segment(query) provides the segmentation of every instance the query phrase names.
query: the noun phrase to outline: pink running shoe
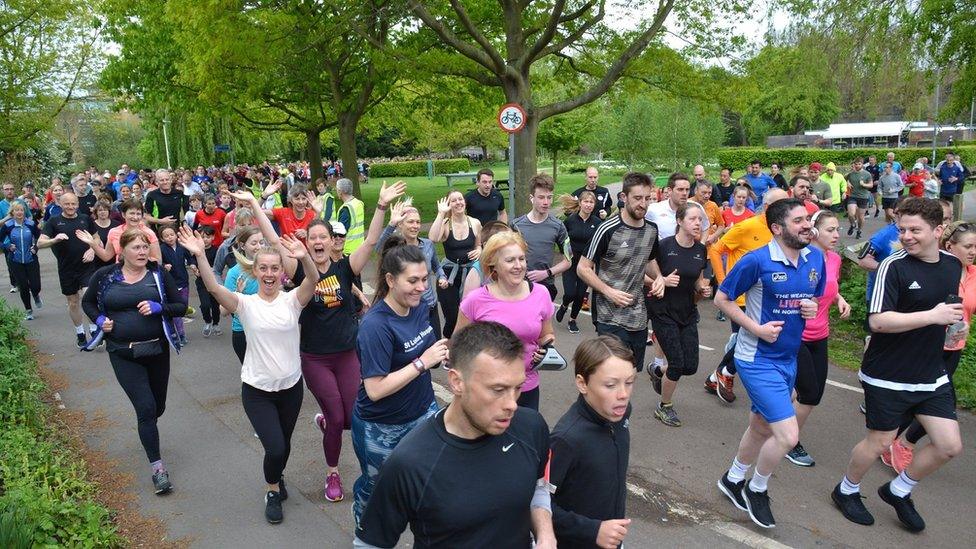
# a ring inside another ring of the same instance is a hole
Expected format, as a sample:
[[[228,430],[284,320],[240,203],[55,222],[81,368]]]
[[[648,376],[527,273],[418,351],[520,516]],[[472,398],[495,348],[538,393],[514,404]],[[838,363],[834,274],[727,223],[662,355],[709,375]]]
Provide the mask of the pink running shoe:
[[[343,500],[343,491],[340,478],[337,472],[328,475],[326,480],[325,495],[326,499],[332,502],[338,502]]]
[[[884,451],[880,457],[880,458],[884,465],[888,466],[893,468],[892,461],[892,455],[890,447]]]
[[[902,444],[898,438],[892,444],[890,449],[891,453],[892,468],[899,474],[911,464],[913,460],[913,449]]]

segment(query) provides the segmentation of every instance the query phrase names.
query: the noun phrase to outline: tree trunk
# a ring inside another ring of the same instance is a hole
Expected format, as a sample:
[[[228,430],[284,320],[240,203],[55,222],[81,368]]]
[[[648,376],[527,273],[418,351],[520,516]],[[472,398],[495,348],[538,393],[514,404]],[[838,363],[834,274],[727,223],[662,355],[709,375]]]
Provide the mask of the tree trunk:
[[[527,113],[525,126],[519,133],[515,134],[515,167],[516,173],[514,178],[509,174],[509,181],[513,186],[515,197],[515,210],[517,216],[527,213],[531,208],[529,197],[528,185],[529,179],[537,173],[537,150],[536,141],[540,122],[530,109]]]
[[[313,185],[316,180],[322,176],[321,144],[320,133],[318,129],[306,131],[307,147],[308,156],[310,167],[310,177]]]
[[[558,180],[557,179],[557,162],[558,150],[555,148],[552,152],[552,177],[555,184]]]
[[[344,176],[353,182],[353,194],[361,199],[362,195],[360,185],[357,161],[356,134],[358,122],[358,117],[340,115],[339,120],[339,140],[340,156],[342,163]]]

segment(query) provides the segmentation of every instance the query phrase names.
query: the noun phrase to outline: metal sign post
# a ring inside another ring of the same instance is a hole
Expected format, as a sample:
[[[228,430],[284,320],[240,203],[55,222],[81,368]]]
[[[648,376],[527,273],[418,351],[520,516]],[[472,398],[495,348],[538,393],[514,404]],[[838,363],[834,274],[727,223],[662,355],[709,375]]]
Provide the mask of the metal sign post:
[[[525,125],[526,114],[523,108],[516,103],[508,103],[500,108],[497,117],[497,121],[500,128],[509,134],[508,154],[509,170],[508,180],[509,184],[508,215],[510,224],[515,218],[515,184],[516,180],[515,161],[515,134],[522,130]]]

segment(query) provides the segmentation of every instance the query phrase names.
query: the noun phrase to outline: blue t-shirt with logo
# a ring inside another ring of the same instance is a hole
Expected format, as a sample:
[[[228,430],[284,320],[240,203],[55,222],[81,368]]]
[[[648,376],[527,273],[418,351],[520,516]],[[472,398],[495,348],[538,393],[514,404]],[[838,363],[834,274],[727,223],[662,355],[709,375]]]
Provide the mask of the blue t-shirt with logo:
[[[891,223],[874,234],[869,240],[865,249],[861,252],[861,257],[868,255],[872,255],[879,264],[894,252],[902,248],[899,237],[899,231],[896,223]],[[877,273],[874,271],[868,271],[867,275],[866,292],[866,300],[870,301]]]
[[[404,367],[413,368],[412,361],[420,356],[436,342],[436,336],[429,320],[429,309],[423,301],[419,306],[411,308],[406,316],[400,316],[390,308],[385,301],[381,300],[367,311],[362,320],[357,337],[357,347],[361,365],[361,375],[363,379],[385,376]],[[370,400],[364,385],[360,385],[354,412],[363,420],[375,423],[390,424],[404,424],[415,420],[426,413],[434,399],[430,371],[425,371],[398,391],[377,401]]]
[[[820,250],[809,246],[801,250],[796,267],[787,259],[777,242],[773,240],[768,245],[748,253],[737,262],[719,288],[732,300],[746,293],[746,314],[760,325],[773,321],[783,321],[782,330],[774,343],[768,343],[745,329],[740,330],[736,346],[735,357],[739,361],[773,363],[794,363],[806,321],[800,316],[800,302],[805,299],[822,296],[826,282],[825,258]]]

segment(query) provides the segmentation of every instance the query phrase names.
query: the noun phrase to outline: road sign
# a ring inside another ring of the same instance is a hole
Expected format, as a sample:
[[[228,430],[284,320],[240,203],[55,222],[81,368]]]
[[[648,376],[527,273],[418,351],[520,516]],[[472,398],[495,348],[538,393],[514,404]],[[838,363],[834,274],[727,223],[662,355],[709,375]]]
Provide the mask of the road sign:
[[[515,103],[510,103],[502,106],[498,113],[497,118],[498,125],[502,130],[511,134],[517,133],[524,128],[526,119],[526,114],[522,107]]]
[[[228,144],[217,144],[215,145],[214,146],[214,152],[220,153],[221,152],[229,152],[230,150],[230,145]]]

